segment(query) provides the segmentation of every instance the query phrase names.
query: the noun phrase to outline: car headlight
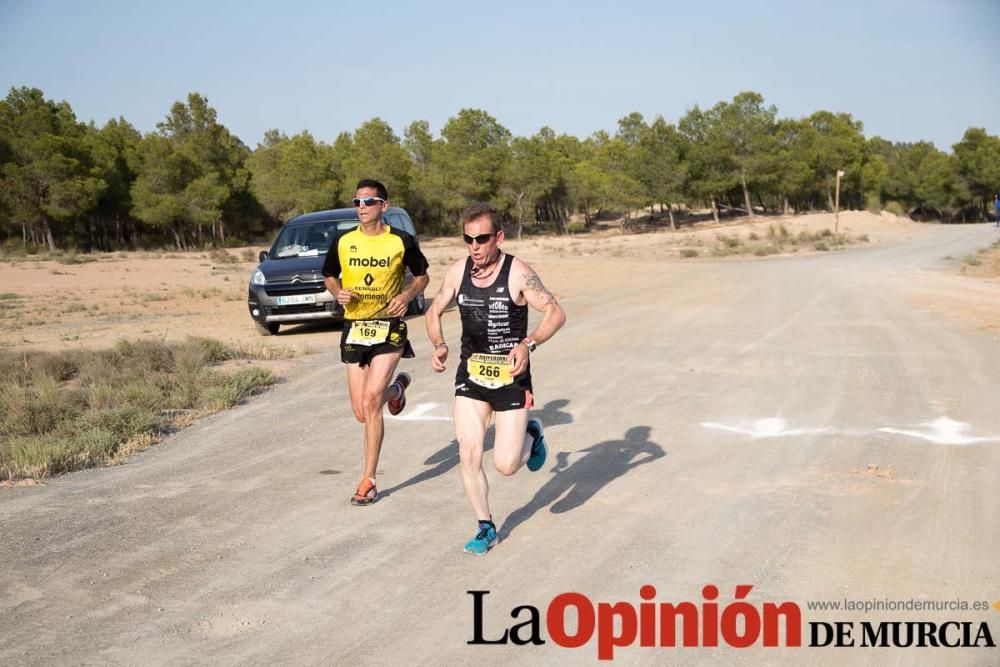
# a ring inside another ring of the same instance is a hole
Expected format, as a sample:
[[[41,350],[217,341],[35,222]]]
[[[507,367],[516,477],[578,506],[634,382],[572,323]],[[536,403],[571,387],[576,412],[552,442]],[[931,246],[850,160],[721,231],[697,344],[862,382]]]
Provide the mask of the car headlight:
[[[266,280],[265,276],[262,271],[256,270],[253,274],[251,281],[251,284],[256,285],[262,285],[266,284]]]

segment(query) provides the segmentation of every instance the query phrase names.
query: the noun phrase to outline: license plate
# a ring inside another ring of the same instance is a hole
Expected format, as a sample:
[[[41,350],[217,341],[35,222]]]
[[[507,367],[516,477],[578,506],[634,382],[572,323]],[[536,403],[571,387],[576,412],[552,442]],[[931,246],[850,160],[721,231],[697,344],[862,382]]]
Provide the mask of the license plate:
[[[312,294],[303,294],[301,295],[297,295],[281,296],[277,297],[277,304],[280,306],[286,305],[309,304],[316,302],[316,296]]]

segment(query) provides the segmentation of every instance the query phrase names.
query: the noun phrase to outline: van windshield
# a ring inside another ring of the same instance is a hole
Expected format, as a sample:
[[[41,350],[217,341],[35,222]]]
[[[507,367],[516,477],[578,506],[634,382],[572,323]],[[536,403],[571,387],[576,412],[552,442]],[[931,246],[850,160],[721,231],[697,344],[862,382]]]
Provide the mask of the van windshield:
[[[303,257],[326,255],[334,236],[340,231],[348,230],[358,225],[358,220],[354,220],[326,221],[320,221],[313,223],[287,226],[281,230],[273,246],[270,256],[276,258]]]

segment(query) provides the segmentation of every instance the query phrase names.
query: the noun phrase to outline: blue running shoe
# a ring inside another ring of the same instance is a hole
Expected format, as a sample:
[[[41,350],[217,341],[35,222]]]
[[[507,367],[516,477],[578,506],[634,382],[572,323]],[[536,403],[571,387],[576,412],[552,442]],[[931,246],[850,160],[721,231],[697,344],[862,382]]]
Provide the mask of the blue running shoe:
[[[547,455],[547,446],[544,438],[542,423],[537,418],[533,418],[528,421],[526,431],[533,439],[530,456],[527,462],[527,468],[531,471],[537,471],[544,465]]]
[[[476,536],[464,546],[464,552],[479,556],[484,555],[494,546],[498,543],[498,537],[494,525],[480,522]]]

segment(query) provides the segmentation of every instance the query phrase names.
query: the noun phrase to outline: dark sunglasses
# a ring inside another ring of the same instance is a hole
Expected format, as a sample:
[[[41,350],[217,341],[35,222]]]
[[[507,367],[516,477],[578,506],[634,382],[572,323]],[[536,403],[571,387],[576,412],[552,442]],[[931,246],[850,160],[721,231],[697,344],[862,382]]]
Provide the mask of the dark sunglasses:
[[[474,242],[480,245],[483,245],[496,235],[496,233],[492,233],[482,234],[475,236],[471,236],[463,233],[463,238],[466,244],[470,244],[470,245]]]
[[[371,207],[377,204],[386,201],[379,197],[366,197],[364,198],[354,198],[353,203],[354,207],[359,207],[362,203],[366,207]]]

